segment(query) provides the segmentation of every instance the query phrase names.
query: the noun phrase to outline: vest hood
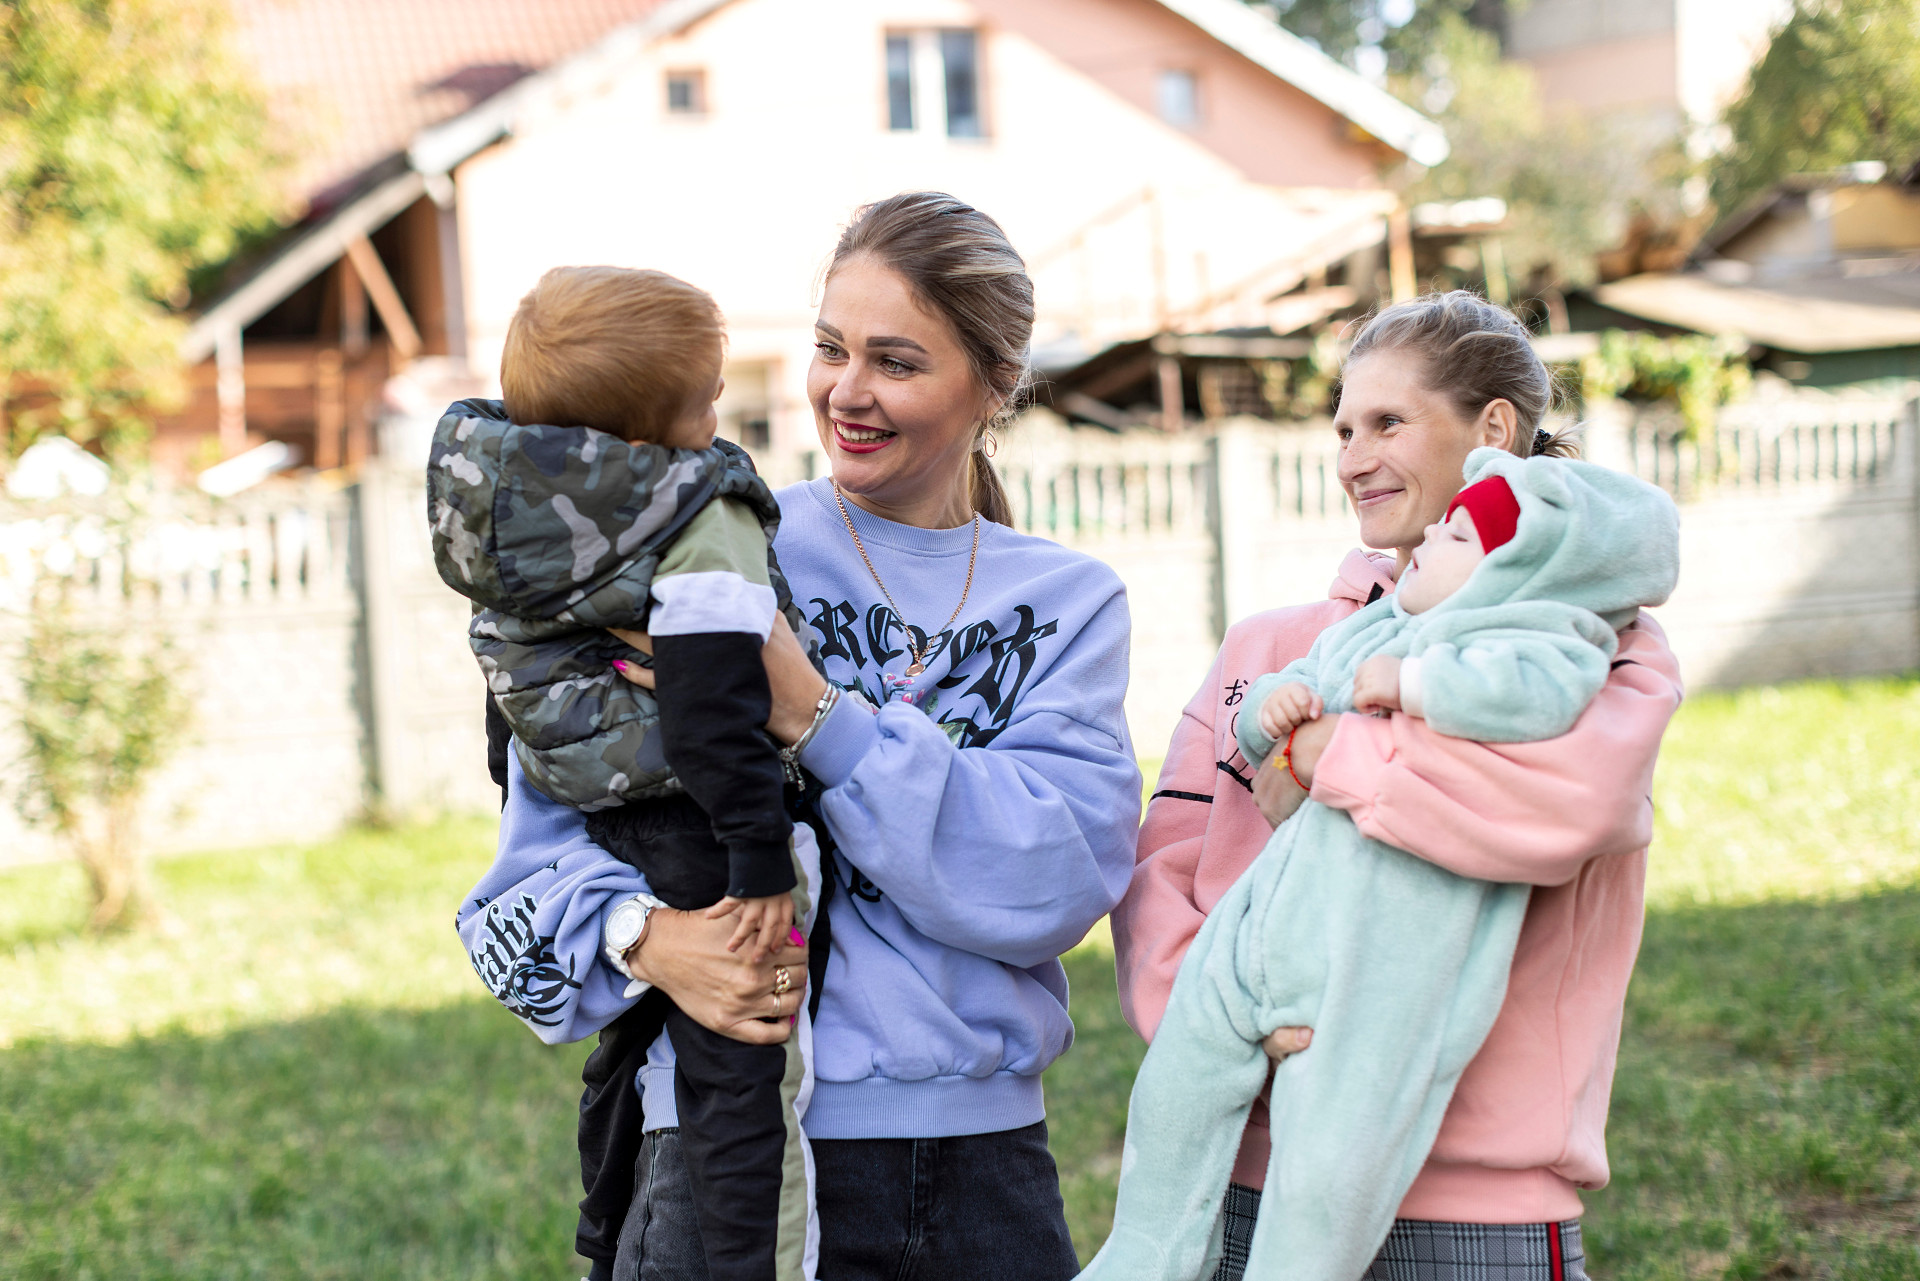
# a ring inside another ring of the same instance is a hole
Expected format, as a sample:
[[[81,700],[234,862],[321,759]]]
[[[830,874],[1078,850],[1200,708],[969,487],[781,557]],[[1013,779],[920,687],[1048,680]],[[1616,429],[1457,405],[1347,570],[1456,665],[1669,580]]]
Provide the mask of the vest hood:
[[[447,584],[482,607],[528,619],[561,619],[590,626],[636,626],[646,613],[651,576],[662,550],[695,514],[717,495],[748,500],[772,536],[778,522],[777,506],[743,450],[724,440],[698,451],[628,441],[590,428],[513,424],[499,401],[472,399],[454,403],[437,425],[428,464],[428,506],[436,565]]]

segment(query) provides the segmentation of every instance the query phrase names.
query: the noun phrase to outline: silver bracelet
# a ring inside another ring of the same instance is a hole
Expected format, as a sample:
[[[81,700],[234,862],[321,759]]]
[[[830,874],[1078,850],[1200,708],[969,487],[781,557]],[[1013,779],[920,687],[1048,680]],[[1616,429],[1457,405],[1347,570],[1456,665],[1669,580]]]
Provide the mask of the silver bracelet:
[[[791,746],[780,749],[779,754],[789,780],[797,784],[802,781],[799,763],[800,755],[816,736],[825,719],[841,697],[841,688],[829,682],[816,704],[815,712],[812,721],[803,733]]]

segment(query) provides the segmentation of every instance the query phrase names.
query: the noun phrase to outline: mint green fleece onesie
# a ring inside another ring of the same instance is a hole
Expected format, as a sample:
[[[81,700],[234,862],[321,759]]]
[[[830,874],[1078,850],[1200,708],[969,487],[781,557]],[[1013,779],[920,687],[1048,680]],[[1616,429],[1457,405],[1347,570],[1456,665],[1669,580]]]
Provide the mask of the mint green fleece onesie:
[[[1466,879],[1360,833],[1347,813],[1309,801],[1276,830],[1265,849],[1212,911],[1189,951],[1133,1090],[1113,1234],[1082,1276],[1090,1281],[1206,1281],[1218,1261],[1221,1204],[1248,1114],[1269,1076],[1261,1039],[1280,1026],[1312,1026],[1313,1046],[1275,1069],[1271,1097],[1273,1148],[1246,1275],[1249,1281],[1355,1281],[1370,1263],[1431,1146],[1459,1076],[1487,1036],[1502,1003],[1530,887]],[[1664,602],[1677,576],[1677,512],[1664,493],[1622,474],[1584,463],[1477,449],[1467,459],[1465,483],[1503,475],[1522,509],[1514,537],[1485,558],[1460,590],[1422,615],[1406,615],[1390,595],[1325,631],[1305,658],[1254,683],[1235,728],[1247,760],[1258,764],[1275,748],[1258,727],[1257,709],[1277,683],[1297,680],[1319,691],[1329,714],[1351,710],[1355,669],[1376,654],[1418,659],[1426,719],[1439,732],[1480,742],[1534,741],[1565,734],[1605,682],[1618,637],[1640,606]]]

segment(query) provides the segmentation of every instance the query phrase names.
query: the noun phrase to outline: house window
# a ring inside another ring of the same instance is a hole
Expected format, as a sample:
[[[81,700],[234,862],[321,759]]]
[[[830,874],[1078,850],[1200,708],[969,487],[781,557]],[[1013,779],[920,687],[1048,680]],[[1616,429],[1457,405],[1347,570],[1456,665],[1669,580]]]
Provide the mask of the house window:
[[[667,112],[674,115],[700,115],[706,112],[705,72],[700,70],[675,70],[666,73]]]
[[[894,131],[910,131],[914,129],[913,41],[910,35],[899,34],[886,37],[886,64],[889,128]]]
[[[968,28],[889,33],[886,37],[885,58],[888,129],[895,132],[911,132],[943,124],[947,137],[975,139],[985,136],[978,33]]]
[[[979,100],[977,34],[971,30],[941,30],[939,38],[944,73],[946,129],[949,137],[977,138],[982,136]]]
[[[724,371],[725,386],[715,407],[719,422],[719,434],[751,451],[766,450],[771,442],[771,410],[775,368],[769,363],[740,362],[727,365]]]
[[[1200,111],[1198,77],[1192,70],[1170,69],[1159,72],[1157,83],[1157,103],[1158,113],[1163,121],[1177,128],[1194,128],[1200,123]]]

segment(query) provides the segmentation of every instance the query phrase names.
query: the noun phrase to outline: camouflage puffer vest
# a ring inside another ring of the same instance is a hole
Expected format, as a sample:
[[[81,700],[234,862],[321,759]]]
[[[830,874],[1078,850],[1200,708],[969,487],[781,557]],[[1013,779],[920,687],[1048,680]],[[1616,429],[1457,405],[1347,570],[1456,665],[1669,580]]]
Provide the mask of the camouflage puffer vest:
[[[437,425],[428,465],[428,510],[436,568],[447,585],[475,602],[469,641],[517,747],[528,780],[553,799],[590,811],[682,791],[662,754],[655,698],[611,671],[612,661],[635,654],[605,628],[646,629],[653,575],[664,551],[703,505],[720,497],[740,498],[759,516],[768,540],[768,570],[778,606],[801,637],[808,636],[771,549],[780,514],[771,492],[741,448],[723,440],[700,452],[631,442],[592,429],[512,424],[499,401],[471,399],[453,403]]]

